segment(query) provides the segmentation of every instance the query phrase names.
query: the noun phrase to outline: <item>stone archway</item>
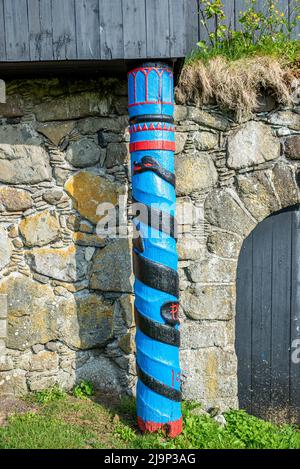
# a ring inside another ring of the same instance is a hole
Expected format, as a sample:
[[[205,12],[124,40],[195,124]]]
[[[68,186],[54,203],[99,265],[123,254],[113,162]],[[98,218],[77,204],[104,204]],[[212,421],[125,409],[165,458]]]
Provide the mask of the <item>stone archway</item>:
[[[238,407],[237,388],[237,361],[235,347],[236,270],[238,257],[244,240],[260,221],[277,211],[299,203],[300,194],[297,182],[299,164],[294,147],[299,140],[298,134],[281,138],[279,127],[272,128],[265,123],[251,121],[233,129],[229,128],[221,134],[225,142],[224,152],[209,154],[218,172],[218,181],[214,187],[207,188],[201,196],[192,194],[192,199],[203,200],[203,246],[198,258],[183,259],[184,272],[182,294],[182,306],[184,312],[182,358],[184,397],[191,399],[196,399],[203,402],[205,408],[217,406],[223,409],[230,407]],[[282,127],[285,115],[278,113]],[[255,143],[244,150],[243,146],[248,145],[249,139]],[[300,129],[299,115],[291,113],[296,118]]]

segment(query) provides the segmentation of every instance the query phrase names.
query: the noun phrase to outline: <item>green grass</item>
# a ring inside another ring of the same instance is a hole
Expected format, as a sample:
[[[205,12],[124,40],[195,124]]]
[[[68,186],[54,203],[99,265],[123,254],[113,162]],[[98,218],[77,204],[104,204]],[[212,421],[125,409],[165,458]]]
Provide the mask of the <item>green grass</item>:
[[[0,449],[81,449],[91,447],[99,447],[98,441],[93,433],[86,431],[81,427],[68,424],[63,421],[56,418],[47,418],[42,415],[31,413],[27,413],[23,415],[17,415],[10,418],[8,426],[4,428],[0,429]]]
[[[42,404],[46,404],[55,401],[62,400],[66,399],[67,395],[66,391],[61,390],[57,385],[51,388],[41,391],[37,392],[32,396],[31,396],[37,403]]]
[[[117,426],[116,432],[121,439],[131,448],[142,449],[196,449],[278,449],[300,449],[300,432],[295,428],[289,425],[277,426],[249,415],[243,411],[231,411],[226,413],[226,419],[228,423],[225,428],[220,427],[213,419],[206,415],[198,416],[193,415],[192,410],[196,406],[185,402],[183,405],[184,425],[182,435],[173,440],[164,438],[163,433],[152,435],[140,435],[132,429],[131,423],[132,408],[130,411],[129,418]],[[128,409],[128,404],[125,400],[125,405]]]
[[[269,448],[280,449],[300,449],[300,431],[293,427],[288,425],[279,426],[271,424],[249,415],[242,411],[231,411],[226,413],[227,424],[225,428],[220,427],[212,418],[206,415],[197,416],[193,414],[193,410],[197,405],[183,403],[184,427],[183,434],[175,439],[167,439],[162,433],[141,435],[136,426],[135,403],[133,399],[126,398],[107,407],[89,399],[80,399],[52,389],[39,394],[34,396],[32,400],[38,408],[36,412],[29,412],[25,414],[11,416],[6,427],[0,427],[0,449],[19,448],[45,449],[90,448],[181,449],[230,449],[265,449]]]
[[[215,57],[220,56],[224,57],[230,61],[234,61],[244,58],[258,56],[271,56],[279,59],[288,64],[295,65],[300,58],[300,40],[290,40],[284,35],[278,35],[274,41],[274,37],[266,36],[262,38],[256,43],[249,41],[245,41],[242,34],[228,40],[225,40],[213,46],[205,48],[198,47],[186,60],[186,65],[199,60],[206,62]]]

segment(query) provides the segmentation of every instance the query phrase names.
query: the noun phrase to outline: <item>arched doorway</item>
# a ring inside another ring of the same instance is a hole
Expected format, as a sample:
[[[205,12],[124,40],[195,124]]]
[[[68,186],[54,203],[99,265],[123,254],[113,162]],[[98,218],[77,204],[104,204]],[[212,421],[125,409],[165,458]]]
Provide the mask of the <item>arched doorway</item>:
[[[257,416],[275,421],[300,423],[300,291],[300,206],[298,205],[275,213],[261,222],[257,226],[244,242],[241,251],[238,264],[237,277],[236,351],[238,359],[238,388],[240,407]]]

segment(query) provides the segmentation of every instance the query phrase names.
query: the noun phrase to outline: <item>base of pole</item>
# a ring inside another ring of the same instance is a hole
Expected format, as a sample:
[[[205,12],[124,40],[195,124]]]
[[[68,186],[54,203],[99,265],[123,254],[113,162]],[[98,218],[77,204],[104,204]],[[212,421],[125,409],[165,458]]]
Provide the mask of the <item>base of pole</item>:
[[[143,433],[147,432],[152,433],[162,430],[168,437],[174,438],[181,434],[182,430],[182,418],[176,421],[165,423],[160,423],[148,421],[145,421],[138,417],[137,420],[138,425],[140,429]]]

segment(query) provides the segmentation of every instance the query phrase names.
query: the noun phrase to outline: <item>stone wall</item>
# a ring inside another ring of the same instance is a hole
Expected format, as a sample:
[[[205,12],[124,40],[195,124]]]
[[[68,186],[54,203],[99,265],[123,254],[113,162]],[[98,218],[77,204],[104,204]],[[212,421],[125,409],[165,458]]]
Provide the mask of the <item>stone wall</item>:
[[[8,102],[0,107],[0,394],[14,393],[19,394],[42,389],[57,383],[69,390],[81,378],[93,381],[98,388],[116,392],[135,392],[133,305],[130,242],[126,239],[99,238],[94,231],[100,217],[95,211],[100,202],[116,203],[120,194],[124,197],[130,211],[130,179],[129,168],[126,84],[111,80],[66,82],[53,79],[7,83]],[[185,398],[202,401],[207,407],[218,405],[223,409],[237,406],[236,356],[234,347],[235,283],[237,260],[243,240],[259,222],[271,213],[299,201],[298,172],[300,153],[300,109],[276,109],[267,100],[268,109],[261,108],[250,121],[239,123],[215,106],[199,109],[193,106],[176,106],[177,135],[176,169],[180,231],[184,234],[178,241],[181,298],[183,391]],[[185,207],[185,219],[181,216]]]
[[[128,240],[110,240],[97,237],[95,228],[98,218],[95,208],[103,201],[117,203],[119,194],[127,198],[128,188],[128,145],[126,84],[113,80],[104,80],[68,82],[55,79],[51,81],[40,80],[7,83],[7,103],[0,106],[0,266],[1,270],[0,291],[0,394],[35,391],[57,384],[69,389],[79,380],[84,378],[93,381],[99,388],[118,392],[131,389],[134,383],[132,288],[130,249]]]
[[[267,108],[261,107],[249,121],[236,123],[232,117],[213,106],[203,108],[176,106],[178,153],[176,161],[177,173],[178,208],[189,199],[200,215],[188,229],[185,237],[178,241],[181,271],[182,345],[183,390],[185,398],[199,400],[209,407],[218,406],[222,409],[238,406],[237,391],[237,364],[235,348],[236,271],[239,253],[243,242],[257,224],[272,213],[300,202],[299,182],[300,158],[300,107],[295,105],[293,109],[278,109],[266,99]]]

